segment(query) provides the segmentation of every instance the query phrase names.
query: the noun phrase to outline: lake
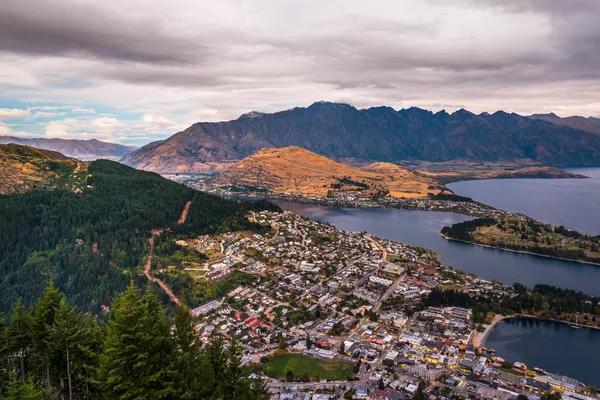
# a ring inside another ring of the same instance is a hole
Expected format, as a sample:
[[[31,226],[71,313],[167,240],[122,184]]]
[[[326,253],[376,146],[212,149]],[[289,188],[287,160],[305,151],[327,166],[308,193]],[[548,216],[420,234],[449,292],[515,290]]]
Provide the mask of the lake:
[[[457,194],[470,197],[477,201],[503,210],[521,213],[545,222],[570,227],[587,234],[600,234],[600,168],[574,168],[565,170],[590,177],[589,179],[514,179],[467,181],[452,183],[447,186]]]
[[[538,367],[550,372],[568,376],[576,379],[588,385],[600,386],[600,331],[586,328],[574,329],[567,324],[526,318],[511,318],[500,322],[492,328],[484,343],[485,347],[496,349],[496,355],[512,362],[523,362],[531,369]]]
[[[471,217],[456,213],[374,208],[341,208],[328,206],[314,205],[278,200],[273,200],[282,208],[322,222],[328,222],[343,230],[357,232],[365,231],[375,236],[399,241],[411,245],[424,247],[435,251],[440,261],[447,265],[472,273],[489,280],[495,279],[507,285],[519,282],[530,287],[538,283],[544,283],[566,288],[576,289],[592,295],[600,295],[600,266],[579,263],[531,255],[515,253],[447,240],[440,236],[439,232],[443,226],[467,220]]]

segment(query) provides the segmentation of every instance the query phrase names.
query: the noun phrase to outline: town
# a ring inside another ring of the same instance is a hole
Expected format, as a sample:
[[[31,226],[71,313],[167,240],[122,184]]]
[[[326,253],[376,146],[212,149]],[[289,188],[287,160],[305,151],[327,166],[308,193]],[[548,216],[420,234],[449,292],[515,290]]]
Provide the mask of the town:
[[[176,245],[202,254],[206,262],[187,266],[184,271],[195,279],[216,282],[240,273],[253,277],[222,296],[199,305],[192,310],[198,321],[196,331],[206,343],[217,334],[228,340],[235,339],[244,349],[244,363],[258,374],[264,374],[274,399],[401,399],[414,398],[447,399],[452,398],[513,399],[523,394],[532,399],[550,393],[561,393],[563,398],[586,399],[590,389],[581,382],[524,365],[516,360],[505,360],[495,356],[493,350],[482,347],[484,336],[492,326],[472,322],[472,310],[466,308],[426,306],[431,291],[448,288],[461,292],[511,297],[513,289],[442,265],[431,251],[373,237],[365,233],[352,233],[287,212],[262,211],[248,214],[249,220],[266,228],[265,233],[239,232],[177,240]]]

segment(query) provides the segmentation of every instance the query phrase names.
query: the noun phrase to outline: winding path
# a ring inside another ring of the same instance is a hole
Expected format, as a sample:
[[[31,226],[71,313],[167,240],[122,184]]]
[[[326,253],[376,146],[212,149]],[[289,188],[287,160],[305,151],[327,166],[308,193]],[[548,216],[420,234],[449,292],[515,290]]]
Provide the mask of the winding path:
[[[151,275],[150,271],[151,269],[152,260],[154,247],[154,237],[159,233],[153,230],[152,236],[148,239],[149,245],[149,251],[144,268],[144,273],[148,280],[157,283],[165,292],[169,297],[171,301],[178,305],[180,304],[180,301],[163,281]]]
[[[160,279],[155,277],[151,274],[151,270],[154,247],[154,237],[162,232],[158,230],[153,230],[151,236],[148,240],[149,246],[149,250],[144,267],[144,273],[149,281],[157,283],[169,297],[172,302],[178,305],[182,304],[179,300],[168,286]],[[188,201],[185,205],[181,215],[178,221],[178,224],[183,224],[186,220],[191,205],[191,201]]]

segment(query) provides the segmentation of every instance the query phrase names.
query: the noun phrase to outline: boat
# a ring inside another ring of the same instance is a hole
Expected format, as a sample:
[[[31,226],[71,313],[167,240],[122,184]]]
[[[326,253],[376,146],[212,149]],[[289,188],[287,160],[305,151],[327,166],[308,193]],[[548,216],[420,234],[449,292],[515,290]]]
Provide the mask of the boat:
[[[572,328],[575,329],[581,329],[582,326],[578,324],[578,315],[576,315],[576,323],[569,326]]]

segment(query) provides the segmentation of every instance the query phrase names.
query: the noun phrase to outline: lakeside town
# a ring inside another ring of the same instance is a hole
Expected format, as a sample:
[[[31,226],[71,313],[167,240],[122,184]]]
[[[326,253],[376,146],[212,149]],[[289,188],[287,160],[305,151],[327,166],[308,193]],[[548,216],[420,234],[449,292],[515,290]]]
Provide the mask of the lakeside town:
[[[462,307],[441,307],[427,304],[432,292],[448,289],[458,292],[498,298],[515,296],[514,289],[440,264],[433,252],[360,233],[351,233],[287,212],[262,211],[249,214],[249,220],[267,228],[263,234],[243,232],[204,236],[176,241],[177,246],[200,253],[207,259],[202,265],[189,265],[184,271],[195,279],[211,282],[225,281],[239,273],[252,277],[222,296],[197,306],[193,311],[198,320],[196,331],[207,342],[217,333],[227,340],[234,337],[245,349],[244,363],[267,377],[272,399],[397,399],[416,398],[447,399],[451,398],[512,399],[524,395],[532,399],[558,394],[567,399],[592,399],[596,389],[574,379],[525,365],[517,360],[504,360],[483,347],[485,336],[502,315],[485,315],[486,323],[474,322],[473,310]]]
[[[227,198],[236,198],[261,199],[266,198],[339,207],[358,208],[393,208],[413,210],[453,212],[479,218],[485,217],[523,219],[523,215],[502,210],[483,204],[461,196],[451,195],[442,195],[426,197],[418,197],[412,198],[385,196],[371,196],[355,190],[330,190],[326,196],[319,196],[300,193],[265,191],[240,191],[211,184],[209,179],[204,175],[172,174],[164,174],[165,177],[195,189]]]

